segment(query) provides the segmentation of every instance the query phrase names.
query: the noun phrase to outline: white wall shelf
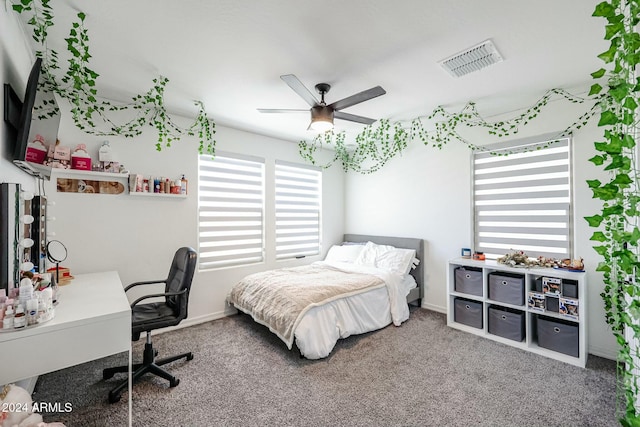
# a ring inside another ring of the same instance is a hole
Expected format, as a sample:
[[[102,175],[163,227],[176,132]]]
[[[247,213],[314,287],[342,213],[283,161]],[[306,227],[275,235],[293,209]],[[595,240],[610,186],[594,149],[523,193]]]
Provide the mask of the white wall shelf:
[[[577,366],[585,367],[588,356],[587,352],[586,283],[586,272],[574,272],[550,268],[520,268],[510,267],[490,260],[480,261],[464,258],[456,258],[448,262],[447,269],[447,326],[500,342],[515,347]],[[569,318],[555,310],[541,310],[528,306],[528,293],[536,290],[536,280],[543,277],[561,279],[577,286],[578,313],[577,318]],[[557,321],[559,325],[564,324],[578,328],[578,338],[577,349],[577,357],[540,346],[538,342],[538,326],[540,322],[546,320]],[[524,300],[523,304],[506,303],[489,299],[489,273],[517,274],[523,276]],[[506,310],[524,317],[524,339],[520,341],[504,338],[489,332],[489,307]],[[479,269],[482,275],[481,288],[476,295],[464,292],[456,291],[455,278],[458,267],[468,267]],[[481,307],[482,311],[481,327],[474,327],[456,321],[455,301],[470,301],[472,306]]]
[[[65,177],[79,179],[85,178],[95,180],[112,180],[116,179],[128,180],[128,173],[115,173],[95,171],[91,171],[71,169],[51,168],[52,177],[54,175],[58,177]]]
[[[167,198],[172,199],[170,198],[179,199],[186,199],[188,195],[184,194],[173,194],[161,193],[139,192],[129,192],[130,197],[131,196],[148,197],[155,198]]]

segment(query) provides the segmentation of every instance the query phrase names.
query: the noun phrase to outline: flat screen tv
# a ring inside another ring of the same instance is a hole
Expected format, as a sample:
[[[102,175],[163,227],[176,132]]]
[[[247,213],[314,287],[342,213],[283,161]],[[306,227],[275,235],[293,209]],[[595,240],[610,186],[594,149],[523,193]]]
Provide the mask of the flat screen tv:
[[[50,177],[50,167],[44,165],[48,147],[55,146],[57,140],[61,114],[53,92],[47,89],[48,86],[44,76],[41,72],[42,62],[41,58],[37,58],[30,72],[23,101],[20,107],[20,113],[18,122],[13,124],[17,130],[13,155],[13,163],[28,173],[37,176],[46,178]]]

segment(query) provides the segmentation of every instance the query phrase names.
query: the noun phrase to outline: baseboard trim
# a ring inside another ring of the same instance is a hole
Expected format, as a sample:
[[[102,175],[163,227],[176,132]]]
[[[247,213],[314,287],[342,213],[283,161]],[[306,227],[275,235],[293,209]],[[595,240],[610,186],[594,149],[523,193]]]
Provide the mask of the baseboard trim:
[[[605,348],[599,347],[589,346],[588,351],[589,354],[600,357],[612,360],[616,360],[617,358],[618,353],[609,348]]]
[[[447,311],[446,307],[439,306],[423,302],[422,307],[422,308],[441,313],[445,314],[448,312]]]
[[[235,309],[229,308],[229,309],[222,311],[212,313],[196,317],[190,317],[184,320],[178,325],[170,327],[159,329],[152,331],[152,335],[158,334],[171,331],[180,329],[223,318],[236,313],[237,312]]]

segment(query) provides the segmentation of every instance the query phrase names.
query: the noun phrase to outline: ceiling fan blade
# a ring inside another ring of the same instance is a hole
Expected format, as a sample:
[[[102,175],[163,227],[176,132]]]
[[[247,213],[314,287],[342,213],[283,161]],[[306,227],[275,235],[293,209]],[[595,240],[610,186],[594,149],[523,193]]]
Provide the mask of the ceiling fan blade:
[[[310,110],[306,109],[266,109],[258,108],[257,111],[261,113],[299,113],[303,112],[308,114]]]
[[[340,110],[357,104],[379,96],[386,94],[386,92],[381,86],[377,86],[361,92],[343,99],[336,101],[328,106],[331,107],[335,110]]]
[[[334,118],[356,122],[365,124],[369,125],[375,122],[377,120],[369,118],[361,116],[351,114],[339,111],[334,111]]]
[[[279,76],[286,83],[300,96],[312,107],[319,103],[317,99],[310,90],[306,88],[302,83],[296,76],[291,74]]]

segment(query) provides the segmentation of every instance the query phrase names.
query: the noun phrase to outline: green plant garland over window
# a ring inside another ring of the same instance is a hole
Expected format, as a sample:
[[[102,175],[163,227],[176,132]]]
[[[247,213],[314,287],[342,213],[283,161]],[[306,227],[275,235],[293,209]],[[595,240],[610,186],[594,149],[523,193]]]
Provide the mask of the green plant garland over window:
[[[99,74],[90,68],[89,34],[84,24],[86,15],[81,12],[77,14],[78,21],[73,22],[67,38],[67,50],[71,55],[68,61],[68,68],[63,77],[58,79],[55,72],[60,68],[58,52],[47,47],[47,37],[50,29],[54,24],[54,14],[49,0],[21,0],[12,4],[12,9],[18,13],[30,13],[28,23],[32,32],[32,38],[42,47],[35,54],[43,59],[42,69],[49,89],[70,103],[72,117],[77,127],[90,134],[105,136],[116,136],[133,137],[141,134],[145,126],[149,125],[155,128],[158,136],[156,146],[159,151],[177,141],[184,135],[199,137],[199,152],[214,155],[216,142],[214,138],[215,130],[215,122],[207,116],[202,102],[196,101],[198,112],[193,124],[187,127],[178,126],[171,118],[165,107],[164,91],[169,81],[166,77],[159,77],[153,80],[153,87],[143,94],[134,96],[131,103],[117,104],[99,98],[96,83]],[[112,117],[118,112],[133,112],[134,118],[118,124]]]
[[[442,106],[435,108],[430,115],[413,119],[405,126],[399,122],[392,123],[388,120],[384,119],[366,127],[361,133],[356,136],[354,145],[345,145],[345,134],[328,132],[317,136],[310,142],[299,141],[299,152],[302,157],[313,164],[318,165],[315,155],[319,149],[326,147],[335,150],[332,160],[320,166],[328,167],[337,162],[341,163],[344,170],[362,173],[371,173],[380,169],[392,158],[402,153],[410,141],[419,140],[426,146],[440,149],[452,141],[459,141],[474,150],[480,148],[461,135],[464,128],[477,128],[484,129],[488,135],[502,138],[517,134],[521,127],[536,119],[553,98],[575,104],[587,104],[586,111],[571,124],[558,134],[557,139],[568,136],[585,125],[599,110],[599,96],[584,98],[573,95],[562,89],[550,89],[535,104],[508,120],[486,121],[478,112],[475,103],[469,102],[458,113],[447,112]],[[431,130],[426,128],[425,123],[434,126]],[[502,152],[495,155],[508,155],[510,152]]]

